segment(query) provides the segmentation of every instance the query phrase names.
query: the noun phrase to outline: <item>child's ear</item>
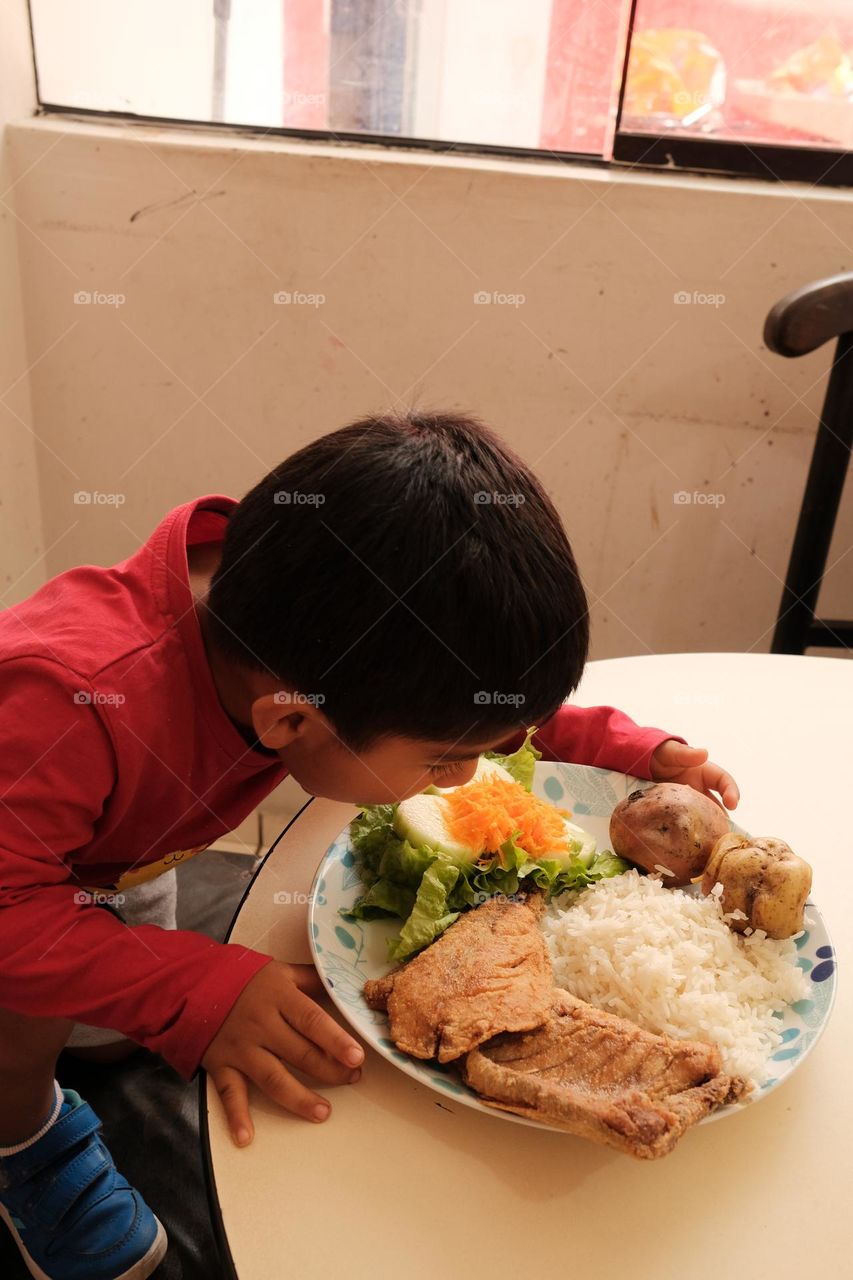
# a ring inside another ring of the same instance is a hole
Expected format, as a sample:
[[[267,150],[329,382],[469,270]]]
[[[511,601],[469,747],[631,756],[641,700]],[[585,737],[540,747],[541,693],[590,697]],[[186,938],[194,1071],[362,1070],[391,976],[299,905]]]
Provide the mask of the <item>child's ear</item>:
[[[280,690],[260,696],[253,702],[251,711],[253,725],[259,741],[270,750],[282,750],[305,736],[318,721],[325,722],[325,718],[313,701],[307,699],[292,691]]]

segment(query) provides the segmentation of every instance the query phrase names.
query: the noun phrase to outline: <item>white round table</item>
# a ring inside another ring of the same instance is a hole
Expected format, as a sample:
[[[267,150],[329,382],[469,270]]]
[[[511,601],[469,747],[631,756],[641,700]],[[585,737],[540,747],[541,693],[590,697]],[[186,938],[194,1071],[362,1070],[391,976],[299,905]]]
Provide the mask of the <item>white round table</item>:
[[[705,747],[736,776],[743,794],[736,819],[755,834],[781,835],[814,866],[814,894],[840,952],[841,986],[831,1022],[820,1044],[787,1084],[741,1114],[691,1132],[673,1154],[655,1163],[639,1162],[574,1137],[513,1125],[440,1098],[369,1050],[359,1085],[328,1090],[333,1115],[319,1127],[294,1118],[254,1095],[255,1141],[245,1150],[232,1145],[212,1086],[202,1090],[202,1114],[214,1214],[238,1280],[314,1280],[318,1278],[433,1280],[436,1276],[498,1280],[562,1276],[654,1280],[713,1280],[736,1271],[755,1280],[852,1275],[846,1195],[853,1175],[853,997],[847,975],[853,878],[846,874],[852,848],[843,808],[853,792],[853,663],[841,659],[741,654],[686,654],[608,660],[589,664],[575,701],[618,706],[641,724],[658,725]],[[257,874],[236,916],[229,939],[291,962],[310,961],[306,932],[307,896],[315,869],[330,842],[356,812],[353,806],[318,799],[307,804]]]

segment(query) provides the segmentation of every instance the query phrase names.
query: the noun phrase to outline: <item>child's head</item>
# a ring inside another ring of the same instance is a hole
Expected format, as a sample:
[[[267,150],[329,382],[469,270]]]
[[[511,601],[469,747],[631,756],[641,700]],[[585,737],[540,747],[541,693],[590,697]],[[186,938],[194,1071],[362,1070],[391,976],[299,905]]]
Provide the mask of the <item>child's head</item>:
[[[223,553],[208,599],[210,624],[217,649],[251,675],[252,717],[261,740],[280,752],[291,773],[307,790],[340,799],[362,801],[398,799],[436,781],[450,786],[469,778],[476,755],[523,726],[543,722],[579,682],[589,646],[587,604],[572,552],[556,511],[535,476],[492,432],[470,416],[411,412],[366,418],[309,444],[284,461],[245,496],[230,518]],[[453,772],[430,769],[461,757]]]

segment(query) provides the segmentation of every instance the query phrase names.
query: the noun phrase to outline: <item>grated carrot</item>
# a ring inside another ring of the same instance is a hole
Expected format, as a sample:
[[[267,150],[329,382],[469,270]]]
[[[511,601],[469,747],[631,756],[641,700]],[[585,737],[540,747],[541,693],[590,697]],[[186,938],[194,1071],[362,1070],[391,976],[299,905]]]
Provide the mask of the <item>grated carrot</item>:
[[[528,792],[517,783],[499,778],[488,778],[459,787],[444,798],[447,806],[446,825],[453,838],[479,851],[497,853],[504,842],[514,834],[518,844],[534,858],[560,847],[565,848],[567,843],[562,814],[568,817],[570,811],[560,810]]]

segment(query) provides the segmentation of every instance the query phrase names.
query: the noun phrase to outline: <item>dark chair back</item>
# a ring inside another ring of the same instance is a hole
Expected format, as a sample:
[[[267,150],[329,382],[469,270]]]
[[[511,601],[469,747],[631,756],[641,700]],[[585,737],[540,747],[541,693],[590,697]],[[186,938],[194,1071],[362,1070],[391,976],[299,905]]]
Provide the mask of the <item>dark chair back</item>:
[[[772,643],[772,652],[802,654],[808,646],[853,648],[853,620],[815,618],[817,600],[826,565],[853,444],[853,273],[844,273],[809,284],[787,295],[772,308],[765,321],[764,340],[770,350],[785,357],[797,357],[815,350],[830,340],[837,340]]]

